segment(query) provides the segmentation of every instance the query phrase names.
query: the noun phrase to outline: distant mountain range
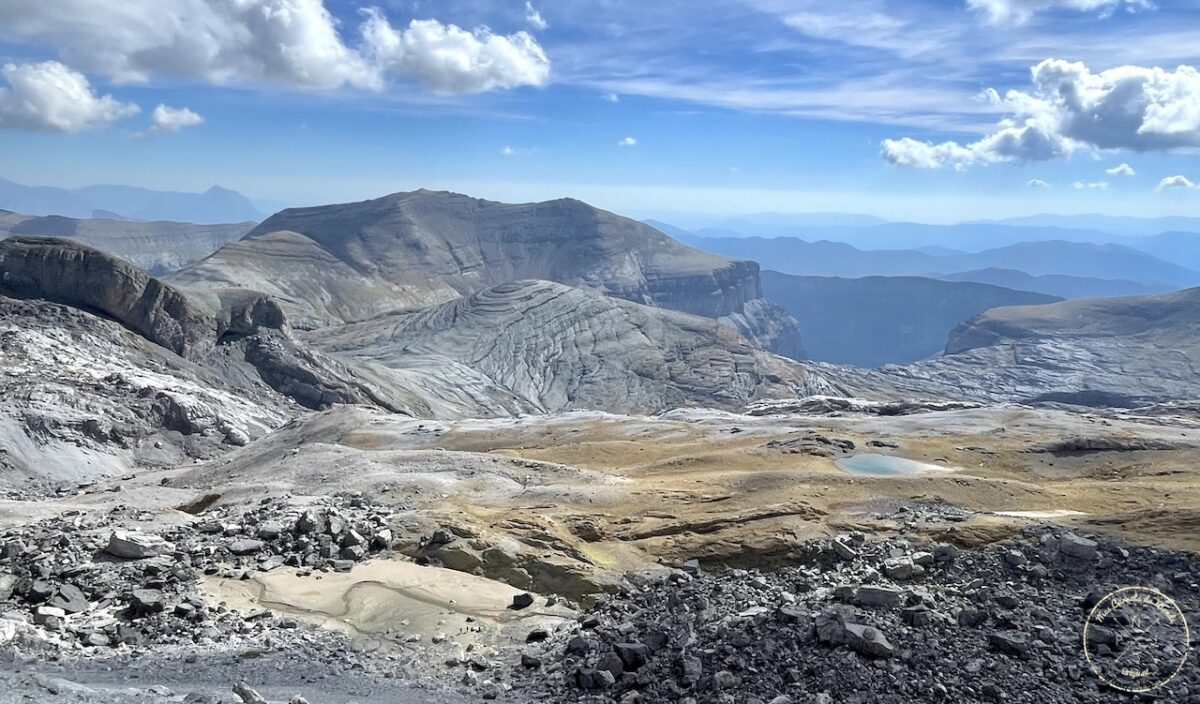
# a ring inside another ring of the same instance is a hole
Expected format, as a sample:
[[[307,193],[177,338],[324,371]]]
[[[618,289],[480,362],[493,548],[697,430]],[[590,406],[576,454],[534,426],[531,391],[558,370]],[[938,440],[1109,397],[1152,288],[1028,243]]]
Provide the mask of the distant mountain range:
[[[1132,236],[1145,236],[1173,230],[1200,233],[1200,218],[1176,216],[1153,218],[1110,216],[1096,214],[1066,215],[1043,214],[1034,216],[1019,217],[996,220],[982,220],[977,223],[999,224],[1026,227],[1052,227],[1103,231],[1119,235]]]
[[[1031,241],[975,253],[939,255],[913,250],[862,250],[845,243],[823,241],[811,242],[796,238],[704,237],[692,235],[678,238],[692,246],[723,255],[763,262],[784,273],[815,276],[861,277],[866,276],[941,276],[962,272],[993,268],[1017,270],[1033,276],[1054,275],[1139,282],[1153,287],[1180,288],[1200,283],[1200,273],[1123,245],[1054,241]]]
[[[763,295],[782,307],[799,321],[808,358],[813,360],[867,367],[913,362],[942,352],[950,331],[967,320],[993,307],[1053,303],[1061,298],[985,284],[952,282],[920,277],[868,277],[855,279],[791,275],[770,271],[762,271]]]
[[[989,268],[939,276],[940,280],[960,282],[972,282],[995,285],[1011,289],[1040,293],[1065,299],[1144,295],[1172,290],[1170,286],[1148,284],[1119,279],[1106,279],[1057,275],[1034,276],[1021,271],[1010,269]]]
[[[100,218],[150,221],[163,220],[203,224],[232,223],[261,220],[265,217],[248,198],[234,191],[215,186],[202,193],[163,191],[120,185],[97,185],[74,189],[40,186],[26,186],[0,177],[0,209],[31,215],[56,215],[77,218]]]

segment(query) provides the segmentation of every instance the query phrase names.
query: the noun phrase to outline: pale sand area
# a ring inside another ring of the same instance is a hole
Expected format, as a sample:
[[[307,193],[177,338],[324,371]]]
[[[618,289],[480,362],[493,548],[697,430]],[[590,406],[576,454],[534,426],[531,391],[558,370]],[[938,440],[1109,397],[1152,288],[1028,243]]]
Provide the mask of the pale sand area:
[[[446,648],[486,646],[496,642],[521,641],[535,627],[551,630],[574,619],[578,615],[561,603],[548,607],[544,598],[537,598],[533,605],[520,610],[509,608],[520,590],[500,582],[448,569],[420,565],[396,559],[377,560],[357,565],[349,573],[321,573],[300,577],[293,568],[281,568],[243,580],[205,578],[204,587],[210,601],[246,613],[267,609],[324,627],[344,631],[370,646],[403,641],[405,636],[419,633],[426,642],[439,634],[446,636]]]

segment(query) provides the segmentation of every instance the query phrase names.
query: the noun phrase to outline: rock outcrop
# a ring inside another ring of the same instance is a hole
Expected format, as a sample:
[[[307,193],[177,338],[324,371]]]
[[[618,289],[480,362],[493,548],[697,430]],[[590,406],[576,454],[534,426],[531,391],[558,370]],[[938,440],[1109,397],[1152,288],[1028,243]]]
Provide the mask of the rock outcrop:
[[[45,299],[108,316],[149,340],[186,358],[202,356],[211,349],[216,325],[214,318],[195,305],[176,289],[159,281],[135,266],[87,246],[67,240],[36,237],[13,237],[0,242],[0,293],[17,298]]]
[[[169,279],[186,287],[238,286],[264,291],[280,299],[297,326],[308,327],[363,320],[391,310],[409,310],[468,296],[494,285],[522,279],[540,279],[593,289],[630,301],[728,321],[779,353],[798,356],[796,325],[785,313],[762,303],[757,264],[705,253],[677,242],[647,225],[568,199],[532,204],[503,204],[450,193],[421,190],[357,203],[285,210],[267,219],[241,240]]]
[[[636,304],[596,292],[545,281],[521,281],[497,285],[467,297],[412,313],[394,313],[358,323],[312,331],[304,338],[322,350],[422,378],[431,404],[442,404],[442,413],[455,412],[443,404],[457,397],[458,413],[478,414],[587,408],[631,412],[658,411],[677,406],[701,405],[734,408],[758,398],[789,396],[830,388],[797,364],[752,347],[731,328],[707,318]]]

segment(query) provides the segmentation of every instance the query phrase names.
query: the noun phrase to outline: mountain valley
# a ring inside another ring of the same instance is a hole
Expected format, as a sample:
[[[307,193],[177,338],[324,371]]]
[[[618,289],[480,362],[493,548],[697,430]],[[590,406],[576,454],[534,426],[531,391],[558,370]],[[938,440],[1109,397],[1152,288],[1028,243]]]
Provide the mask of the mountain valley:
[[[1195,374],[1200,289],[1073,301],[994,285],[919,277],[795,277],[685,245],[650,227],[572,200],[512,205],[422,190],[358,203],[285,210],[241,232],[102,219],[12,229],[0,243],[0,639],[19,656],[0,684],[34,702],[56,691],[87,702],[240,700],[473,701],[729,701],[730,682],[743,682],[754,701],[855,701],[855,686],[895,680],[877,701],[912,702],[947,682],[973,687],[968,665],[988,671],[992,688],[1032,682],[1012,701],[1124,701],[1073,662],[1084,617],[1060,607],[1148,574],[1186,609],[1196,608],[1200,375]],[[1081,275],[1126,265],[1128,251],[1089,245],[1072,269]],[[1200,686],[1191,669],[1161,690],[1180,701]],[[1140,254],[1150,275],[1187,278],[1179,269]],[[136,682],[116,682],[108,667],[142,673]],[[853,457],[877,462],[879,474],[854,470]],[[969,656],[933,673],[952,648]],[[816,265],[773,255],[769,267]],[[914,262],[970,255],[913,253]],[[780,672],[760,670],[774,656]]]

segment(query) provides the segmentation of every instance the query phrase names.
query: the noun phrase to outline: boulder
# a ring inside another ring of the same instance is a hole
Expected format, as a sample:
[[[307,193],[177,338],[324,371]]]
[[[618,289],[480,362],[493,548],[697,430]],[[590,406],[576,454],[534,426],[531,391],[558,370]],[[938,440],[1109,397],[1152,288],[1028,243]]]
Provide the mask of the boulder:
[[[845,624],[846,644],[860,654],[872,658],[888,658],[895,654],[895,649],[886,638],[874,627],[858,624]]]
[[[1090,561],[1096,558],[1097,552],[1097,542],[1077,535],[1073,533],[1066,533],[1060,540],[1058,549],[1061,554],[1073,559],[1084,561]]]
[[[105,549],[111,555],[126,559],[142,559],[160,556],[174,551],[174,545],[159,536],[136,532],[119,530],[112,533]]]

